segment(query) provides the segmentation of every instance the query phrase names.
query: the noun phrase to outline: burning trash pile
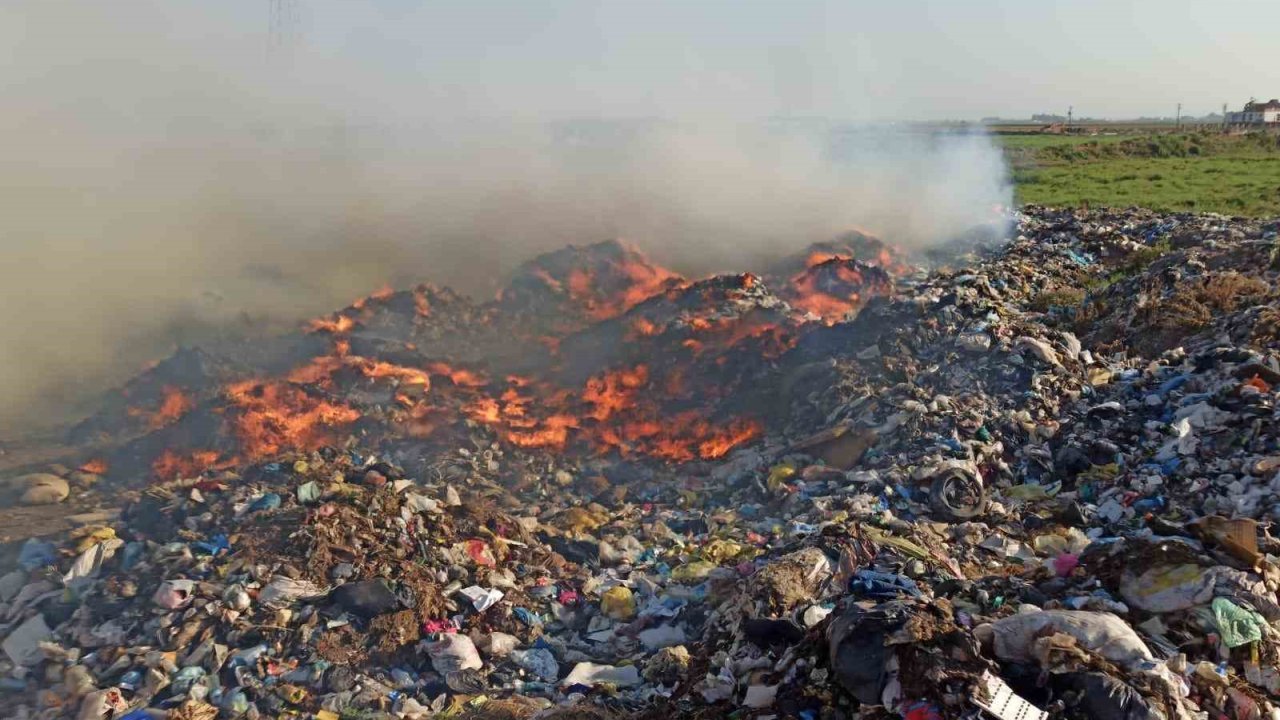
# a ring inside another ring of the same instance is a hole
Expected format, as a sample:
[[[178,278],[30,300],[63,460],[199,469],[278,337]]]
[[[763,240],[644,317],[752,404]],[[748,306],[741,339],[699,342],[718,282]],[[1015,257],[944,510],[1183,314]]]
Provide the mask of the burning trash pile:
[[[870,300],[893,292],[895,275],[911,271],[887,246],[865,242],[858,248],[876,252],[874,261],[857,260],[849,243],[823,243],[822,261],[788,276],[725,275],[692,281],[654,264],[636,250],[618,242],[568,248],[527,262],[493,302],[477,305],[449,291],[425,286],[397,293],[388,288],[313,323],[302,333],[217,347],[183,350],[134,379],[72,433],[77,445],[102,445],[109,478],[133,483],[140,474],[162,480],[269,458],[285,450],[312,450],[357,436],[370,450],[449,448],[479,424],[505,444],[530,449],[608,454],[679,462],[716,459],[763,434],[767,413],[753,404],[758,386],[803,333],[854,314]]]
[[[770,717],[805,718],[1280,718],[1280,543],[1269,531],[1280,510],[1278,224],[1208,216],[1026,209],[1008,243],[962,248],[926,274],[846,239],[845,248],[817,248],[774,272],[690,280],[657,268],[621,244],[572,249],[530,262],[495,302],[479,306],[434,287],[379,294],[317,323],[313,331],[257,346],[184,351],[139,377],[75,433],[107,449],[74,478],[24,479],[11,491],[67,496],[92,469],[129,502],[60,539],[27,541],[0,582],[0,706],[16,718],[455,717],[475,718]]]

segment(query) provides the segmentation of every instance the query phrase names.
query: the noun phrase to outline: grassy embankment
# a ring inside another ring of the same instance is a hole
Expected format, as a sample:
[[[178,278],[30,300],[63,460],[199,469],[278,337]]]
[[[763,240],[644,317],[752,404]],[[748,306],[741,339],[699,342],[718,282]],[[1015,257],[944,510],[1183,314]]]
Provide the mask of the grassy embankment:
[[[1121,207],[1136,205],[1164,211],[1196,211],[1252,216],[1280,215],[1280,136],[1259,134],[1230,136],[1212,133],[1095,136],[998,135],[1010,164],[1018,202],[1062,206],[1092,205]]]

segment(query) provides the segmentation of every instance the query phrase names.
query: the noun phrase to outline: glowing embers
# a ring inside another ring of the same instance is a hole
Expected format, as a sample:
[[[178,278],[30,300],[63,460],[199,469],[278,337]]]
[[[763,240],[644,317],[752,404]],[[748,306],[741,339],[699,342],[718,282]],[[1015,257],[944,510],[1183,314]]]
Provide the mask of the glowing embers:
[[[567,389],[516,375],[495,384],[479,371],[431,361],[419,369],[352,355],[339,343],[336,354],[318,357],[286,374],[285,379],[256,379],[232,383],[223,392],[229,402],[224,411],[238,445],[237,456],[248,460],[269,457],[289,450],[306,451],[337,442],[356,420],[368,419],[361,427],[399,428],[399,434],[427,439],[441,428],[466,419],[491,428],[502,441],[521,448],[557,451],[571,450],[678,461],[715,458],[760,434],[759,424],[742,418],[715,423],[697,409],[667,410],[672,401],[687,404],[681,379],[685,368],[677,365],[659,382],[654,382],[645,364],[620,368],[593,375],[579,389]],[[159,477],[193,472],[222,460],[218,452],[204,450],[186,453],[168,452],[158,459],[154,470]],[[392,386],[390,409],[383,408],[366,418],[353,399],[359,382],[388,383]]]
[[[568,279],[568,290],[571,298],[582,306],[591,319],[599,321],[617,316],[663,290],[673,281],[677,283],[682,282],[681,276],[655,265],[649,264],[645,258],[632,248],[627,248],[627,253],[619,261],[606,265],[606,271],[593,273],[588,269],[576,268],[570,272]]]
[[[107,473],[109,469],[109,464],[104,458],[95,458],[86,462],[79,466],[78,470],[87,473],[102,475]]]
[[[365,383],[384,388],[391,408],[370,422],[389,420],[410,437],[427,437],[459,417],[445,405],[437,406],[430,402],[431,396],[446,392],[472,392],[489,384],[488,378],[481,372],[440,362],[428,362],[415,367],[350,354],[350,345],[344,340],[337,340],[332,355],[319,356],[287,373],[283,381],[253,380],[229,385],[226,393],[235,407],[234,420],[236,434],[246,456],[254,458],[273,454],[281,449],[311,449],[332,441],[343,428],[362,418],[361,388]]]
[[[310,321],[309,327],[312,332],[325,332],[337,335],[346,334],[356,327],[357,321],[353,318],[343,314],[336,314],[328,318],[321,318]]]
[[[423,288],[419,287],[413,291],[413,296],[415,312],[419,317],[426,318],[431,316],[431,303]]]
[[[713,459],[721,457],[737,446],[760,436],[763,428],[758,421],[744,418],[733,419],[723,424],[712,423],[699,412],[690,410],[665,416],[631,420],[600,426],[593,435],[600,452],[615,451],[623,457],[650,457],[675,462],[683,462],[699,459]]]
[[[598,377],[589,379],[582,393],[582,400],[592,407],[586,415],[598,421],[606,421],[616,414],[632,409],[636,406],[638,392],[648,383],[648,368],[644,365],[639,365],[633,368],[607,372]]]
[[[355,435],[376,446],[420,440],[424,448],[486,437],[529,452],[595,454],[675,462],[717,458],[763,433],[750,400],[738,401],[795,341],[801,328],[810,326],[754,274],[720,275],[690,283],[644,259],[638,252],[617,242],[551,253],[526,264],[495,304],[475,305],[443,289],[420,286],[401,292],[380,291],[312,325],[329,337],[299,337],[273,345],[271,353],[245,352],[250,367],[260,358],[275,358],[247,376],[234,364],[211,385],[186,395],[153,391],[142,407],[150,427],[186,417],[166,430],[162,446],[172,450],[157,458],[154,443],[140,454],[143,463],[158,462],[156,473],[190,473],[202,464],[253,460],[340,444]]]
[[[195,406],[194,400],[179,388],[171,385],[165,385],[161,391],[161,397],[157,406],[154,410],[137,407],[128,407],[127,414],[131,417],[142,419],[148,430],[157,430],[176,422],[180,419]]]
[[[361,324],[360,316],[364,316],[371,306],[375,304],[384,303],[396,294],[394,289],[386,285],[368,296],[357,299],[347,309],[323,318],[318,318],[310,321],[308,327],[311,332],[322,332],[338,335],[344,335],[349,333]],[[415,304],[421,303],[422,315],[429,314],[429,304],[426,297],[420,291],[415,294],[414,300]]]
[[[790,278],[786,291],[788,302],[796,308],[816,316],[829,325],[839,321],[860,309],[871,297],[892,293],[893,280],[885,269],[856,260],[852,257],[816,251],[809,254],[805,269]]]
[[[680,275],[653,263],[633,246],[615,240],[584,247],[571,247],[541,256],[521,267],[509,285],[499,295],[499,304],[511,311],[527,311],[563,330],[571,330],[587,322],[597,322],[616,317],[644,301],[669,289],[687,284]]]
[[[465,403],[461,409],[469,420],[494,428],[502,439],[518,447],[563,450],[569,442],[572,434],[581,424],[573,414],[559,411],[573,405],[571,393],[563,390],[555,390],[545,385],[536,385],[528,378],[510,375],[506,380],[507,386],[496,397],[492,394],[481,394]],[[535,412],[535,404],[543,412]]]
[[[337,400],[330,400],[290,382],[269,380],[248,380],[230,385],[225,391],[233,406],[232,423],[244,457],[255,459],[275,455],[287,450],[310,450],[336,441],[337,431],[361,418],[360,411]]]
[[[221,453],[213,450],[175,451],[167,448],[152,462],[151,469],[155,479],[163,481],[183,477],[195,477],[212,468],[231,466],[237,462],[234,458],[223,458]]]
[[[671,386],[652,383],[646,365],[608,371],[588,379],[581,391],[571,392],[517,377],[508,377],[508,386],[498,398],[485,396],[476,398],[463,408],[469,419],[493,427],[503,440],[519,447],[564,450],[576,447],[593,453],[617,453],[625,457],[650,457],[673,461],[716,458],[760,434],[761,428],[755,421],[741,419],[715,424],[696,409],[668,412],[663,408],[670,399]]]

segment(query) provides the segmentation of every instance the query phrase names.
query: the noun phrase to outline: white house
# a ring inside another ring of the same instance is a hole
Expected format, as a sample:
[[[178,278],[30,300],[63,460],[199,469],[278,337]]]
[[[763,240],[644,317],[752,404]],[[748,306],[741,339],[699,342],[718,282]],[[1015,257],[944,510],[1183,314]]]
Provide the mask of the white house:
[[[1229,113],[1227,120],[1229,124],[1262,125],[1280,125],[1280,99],[1274,99],[1264,102],[1250,101],[1244,105],[1243,111]]]

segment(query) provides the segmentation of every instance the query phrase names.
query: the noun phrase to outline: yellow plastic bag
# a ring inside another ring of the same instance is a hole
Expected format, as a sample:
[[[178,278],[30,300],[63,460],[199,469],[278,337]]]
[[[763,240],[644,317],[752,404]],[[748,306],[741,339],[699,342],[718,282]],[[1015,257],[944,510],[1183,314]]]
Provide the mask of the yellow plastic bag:
[[[714,563],[702,560],[688,563],[676,568],[672,572],[672,579],[679,583],[700,582],[717,567]]]
[[[601,611],[607,617],[617,620],[628,620],[636,615],[636,603],[633,593],[629,588],[620,585],[611,588],[602,594],[601,603]]]

